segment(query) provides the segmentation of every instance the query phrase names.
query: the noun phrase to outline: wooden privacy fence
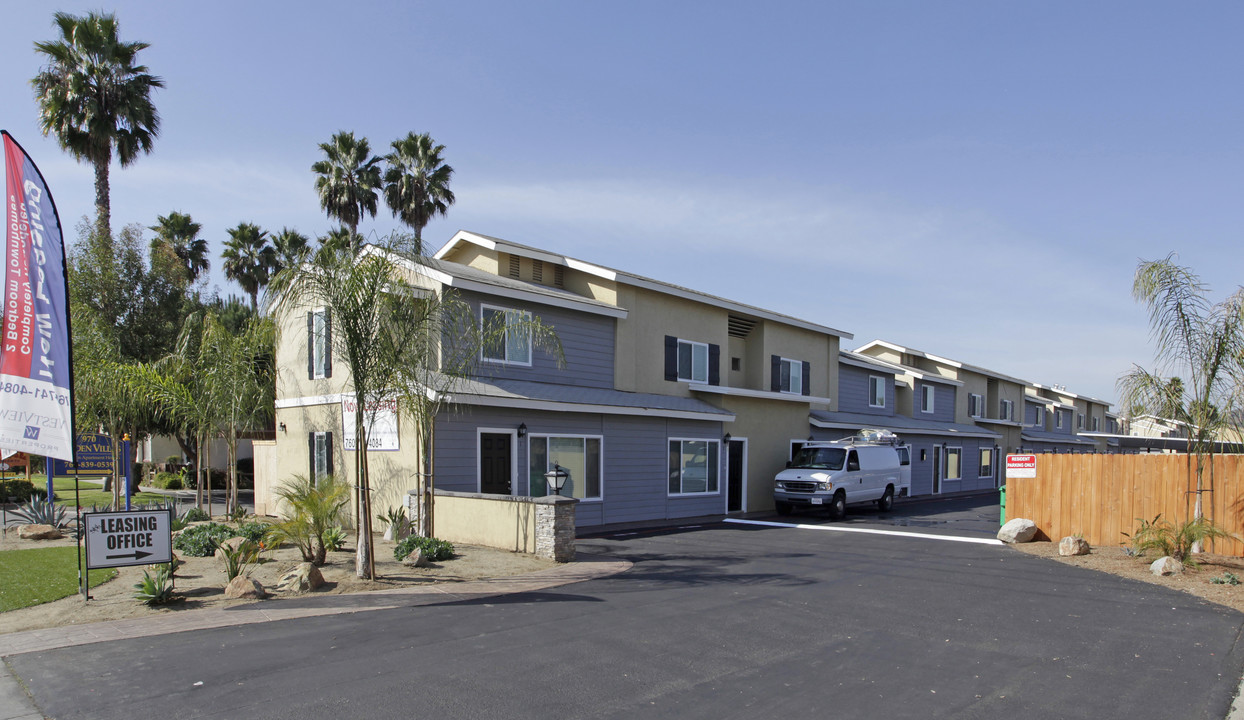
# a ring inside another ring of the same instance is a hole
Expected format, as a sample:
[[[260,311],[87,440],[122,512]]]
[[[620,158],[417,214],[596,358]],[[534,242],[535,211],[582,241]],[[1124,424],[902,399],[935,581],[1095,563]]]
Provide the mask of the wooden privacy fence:
[[[1120,546],[1129,542],[1123,533],[1135,533],[1139,517],[1150,521],[1157,515],[1176,524],[1194,517],[1196,456],[1177,454],[1038,454],[1035,478],[1012,478],[1007,481],[1006,518],[1030,518],[1047,539],[1056,541],[1066,536],[1079,534],[1095,547]],[[1212,467],[1207,456],[1203,473],[1203,514],[1219,527],[1244,539],[1244,455],[1215,455]],[[1206,545],[1205,551],[1235,556],[1244,555],[1244,541],[1218,540]]]

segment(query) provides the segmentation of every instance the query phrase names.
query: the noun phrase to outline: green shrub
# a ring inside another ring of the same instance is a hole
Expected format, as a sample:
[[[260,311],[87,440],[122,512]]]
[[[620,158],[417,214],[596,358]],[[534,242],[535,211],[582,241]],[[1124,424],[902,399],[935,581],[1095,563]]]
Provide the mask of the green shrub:
[[[270,532],[272,527],[269,523],[256,521],[252,521],[239,524],[235,534],[255,543],[261,543]]]
[[[1214,584],[1222,584],[1235,586],[1241,584],[1241,581],[1239,577],[1233,573],[1228,571],[1221,576],[1211,578],[1210,582]]]
[[[249,574],[249,568],[257,562],[260,555],[261,548],[258,542],[244,539],[235,546],[231,546],[227,543],[216,544],[219,549],[227,580],[231,581],[240,575],[245,576]]]
[[[1197,562],[1191,557],[1194,544],[1217,538],[1233,538],[1231,534],[1215,525],[1210,519],[1202,517],[1190,520],[1178,525],[1165,521],[1159,513],[1152,521],[1136,518],[1139,524],[1136,533],[1123,535],[1130,538],[1132,547],[1137,555],[1142,555],[1147,551],[1155,551],[1159,557],[1170,556],[1194,567]]]
[[[347,534],[345,530],[338,525],[326,531],[323,536],[324,547],[328,551],[339,551],[343,549],[347,538]]]
[[[47,502],[40,496],[32,497],[25,505],[10,513],[27,524],[38,524],[49,525],[56,528],[63,529],[69,528],[72,522],[67,516],[67,510],[65,506]]]
[[[187,523],[196,522],[207,521],[211,519],[207,512],[200,508],[195,507],[189,509],[184,513],[183,518]]]
[[[275,492],[287,507],[290,514],[287,519],[277,524],[278,537],[293,543],[299,548],[304,560],[319,565],[324,563],[326,555],[325,535],[338,524],[341,510],[350,500],[350,486],[331,474],[316,481],[304,476],[295,476],[281,485]]]
[[[158,472],[155,477],[152,484],[155,488],[170,490],[181,490],[184,485],[182,473],[162,472]]]
[[[403,560],[417,548],[422,550],[425,558],[430,561],[435,562],[451,559],[455,553],[452,543],[434,538],[428,538],[416,535],[412,535],[398,542],[394,552],[395,559],[399,561]]]
[[[17,503],[23,503],[27,502],[35,495],[36,491],[34,485],[31,481],[23,479],[14,478],[0,482],[0,503],[10,497]],[[41,496],[46,493],[40,493]]]
[[[207,557],[213,555],[217,544],[228,538],[235,536],[235,530],[226,525],[214,522],[201,525],[195,525],[184,530],[173,542],[173,547],[187,555],[198,557]]]
[[[151,606],[167,603],[173,600],[172,573],[169,565],[161,565],[156,570],[154,578],[149,571],[145,570],[143,580],[133,586],[137,590],[133,597]]]

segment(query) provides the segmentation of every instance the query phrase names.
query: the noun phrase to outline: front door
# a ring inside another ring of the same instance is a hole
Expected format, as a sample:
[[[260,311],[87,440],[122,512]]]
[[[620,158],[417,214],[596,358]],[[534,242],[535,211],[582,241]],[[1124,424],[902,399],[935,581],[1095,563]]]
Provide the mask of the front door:
[[[480,493],[511,495],[511,435],[498,433],[480,433]]]
[[[933,446],[933,453],[932,476],[932,493],[936,494],[940,493],[940,488],[942,476],[941,446]]]
[[[732,440],[728,443],[727,452],[727,464],[728,512],[739,512],[743,510],[744,484],[745,471],[744,462],[746,440]]]

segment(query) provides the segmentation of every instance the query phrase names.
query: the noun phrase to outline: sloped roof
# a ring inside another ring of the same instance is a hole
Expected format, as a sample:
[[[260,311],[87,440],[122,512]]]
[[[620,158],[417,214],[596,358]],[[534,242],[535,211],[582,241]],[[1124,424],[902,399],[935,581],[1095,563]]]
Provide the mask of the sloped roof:
[[[988,438],[1001,438],[1000,434],[975,425],[915,419],[902,415],[880,415],[861,413],[822,411],[818,410],[810,412],[810,421],[813,426],[845,429],[871,427],[888,429],[898,434],[920,434]]]
[[[463,404],[557,410],[563,412],[576,412],[631,415],[644,415],[729,422],[735,419],[735,414],[703,401],[692,398],[643,393],[635,393],[603,388],[582,387],[525,381],[472,379],[459,382],[447,395],[448,402]]]

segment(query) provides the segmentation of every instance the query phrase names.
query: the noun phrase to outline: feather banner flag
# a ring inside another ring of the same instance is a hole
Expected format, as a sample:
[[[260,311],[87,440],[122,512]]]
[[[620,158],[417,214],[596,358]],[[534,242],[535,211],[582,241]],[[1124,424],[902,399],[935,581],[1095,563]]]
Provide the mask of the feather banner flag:
[[[3,277],[3,304],[0,325],[0,447],[48,457],[72,461],[74,449],[71,349],[66,278],[65,250],[61,225],[50,193],[40,172],[21,146],[6,132],[1,130],[5,168]]]

